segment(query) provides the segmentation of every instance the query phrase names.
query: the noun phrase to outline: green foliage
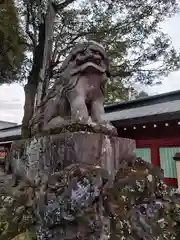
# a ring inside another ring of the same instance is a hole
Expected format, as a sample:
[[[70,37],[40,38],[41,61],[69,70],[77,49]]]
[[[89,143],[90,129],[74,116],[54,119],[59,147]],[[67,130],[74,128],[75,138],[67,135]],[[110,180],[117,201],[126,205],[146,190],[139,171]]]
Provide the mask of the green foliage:
[[[22,233],[18,235],[14,238],[11,240],[33,240],[37,239],[35,238],[33,233],[28,231],[24,232],[26,233]]]
[[[179,11],[180,2],[177,0],[151,0],[147,2],[146,0],[133,0],[122,1],[116,0],[112,1],[100,0],[91,1],[87,0],[78,1],[68,0],[64,1],[65,6],[58,7],[61,1],[56,0],[53,5],[57,12],[56,20],[54,25],[53,44],[53,50],[50,69],[49,70],[52,81],[54,74],[58,72],[58,69],[64,59],[75,43],[87,39],[91,39],[102,43],[108,52],[111,60],[111,68],[112,78],[108,84],[108,88],[113,90],[108,95],[107,102],[113,102],[114,100],[127,99],[126,93],[127,91],[125,86],[129,86],[129,82],[134,83],[138,82],[147,85],[155,84],[161,76],[166,76],[172,71],[178,70],[180,65],[180,54],[174,48],[169,37],[160,30],[159,24],[168,17],[172,16]],[[27,1],[21,0],[20,5],[22,12],[26,16],[24,24],[26,27],[27,40],[29,45],[29,51],[34,54],[34,49],[39,45],[38,39],[41,23],[41,19],[46,15],[48,2],[47,0],[35,1],[31,0]]]
[[[148,2],[144,0],[110,1],[91,1],[83,0],[64,10],[57,16],[54,32],[54,43],[53,66],[59,66],[69,50],[78,42],[85,39],[90,39],[102,43],[108,52],[111,60],[111,70],[112,76],[107,88],[112,90],[108,95],[108,102],[113,102],[114,100],[127,99],[127,89],[123,86],[128,86],[130,82],[136,83],[136,82],[148,85],[154,84],[157,81],[159,81],[159,77],[168,75],[169,72],[179,69],[180,65],[180,54],[173,48],[171,41],[167,35],[163,33],[159,27],[159,23],[163,21],[167,17],[171,17],[174,13],[179,11],[179,1],[152,0]]]
[[[129,89],[128,85],[127,88],[124,84],[123,80],[119,77],[114,77],[116,78],[110,78],[107,83],[106,92],[106,99],[105,103],[107,104],[116,103],[114,102],[124,101],[128,100],[129,94]]]
[[[23,53],[24,51],[24,44],[21,32],[19,26],[17,13],[13,0],[5,0],[0,5],[0,84],[5,83],[9,83],[15,80],[16,76],[19,72],[24,55]]]

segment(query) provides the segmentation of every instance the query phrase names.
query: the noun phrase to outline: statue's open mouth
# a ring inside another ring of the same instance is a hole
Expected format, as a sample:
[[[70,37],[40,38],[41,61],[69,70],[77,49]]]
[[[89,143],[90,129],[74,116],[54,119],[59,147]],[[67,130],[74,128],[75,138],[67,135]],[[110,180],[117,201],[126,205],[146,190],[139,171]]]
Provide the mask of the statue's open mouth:
[[[93,70],[94,69],[102,73],[106,72],[106,68],[101,65],[101,60],[99,63],[95,62],[97,63],[91,62],[87,62],[82,65],[81,66],[81,71],[91,70],[92,69]]]
[[[101,73],[105,73],[106,72],[106,68],[104,64],[102,64],[102,59],[98,58],[88,58],[84,59],[86,58],[79,60],[76,69],[73,69],[72,71],[72,75],[74,75],[80,72],[89,71],[93,71],[95,70]]]

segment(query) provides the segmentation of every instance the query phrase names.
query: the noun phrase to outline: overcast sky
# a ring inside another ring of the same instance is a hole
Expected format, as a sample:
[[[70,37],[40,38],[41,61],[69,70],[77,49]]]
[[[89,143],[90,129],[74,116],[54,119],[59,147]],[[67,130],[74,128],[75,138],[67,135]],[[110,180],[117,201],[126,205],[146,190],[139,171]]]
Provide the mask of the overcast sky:
[[[14,122],[21,123],[23,115],[24,95],[23,87],[17,84],[14,84],[10,85],[6,85],[0,86],[0,120],[6,121],[10,121]],[[168,77],[164,79],[162,84],[158,86],[148,87],[144,89],[150,94],[155,94],[167,92],[180,89],[180,71],[172,73],[168,76]],[[174,45],[177,49],[180,49],[180,27],[178,27],[180,23],[180,13],[179,15],[167,20],[162,24],[163,30],[166,33],[170,36]]]

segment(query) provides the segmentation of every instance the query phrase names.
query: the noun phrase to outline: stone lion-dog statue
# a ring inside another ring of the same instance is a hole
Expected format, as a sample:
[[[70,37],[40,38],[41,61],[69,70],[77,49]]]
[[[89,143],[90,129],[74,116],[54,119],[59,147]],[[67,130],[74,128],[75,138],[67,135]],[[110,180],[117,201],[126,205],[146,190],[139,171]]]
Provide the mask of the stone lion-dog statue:
[[[106,124],[103,119],[104,111],[104,105],[105,85],[110,74],[108,57],[102,45],[93,41],[86,41],[88,42],[79,43],[73,48],[67,58],[66,58],[58,72],[54,86],[49,91],[39,106],[37,106],[33,117],[31,121],[31,132],[36,133],[45,130],[56,128],[61,126],[66,122],[70,120],[71,123],[77,122],[85,124],[89,123]]]

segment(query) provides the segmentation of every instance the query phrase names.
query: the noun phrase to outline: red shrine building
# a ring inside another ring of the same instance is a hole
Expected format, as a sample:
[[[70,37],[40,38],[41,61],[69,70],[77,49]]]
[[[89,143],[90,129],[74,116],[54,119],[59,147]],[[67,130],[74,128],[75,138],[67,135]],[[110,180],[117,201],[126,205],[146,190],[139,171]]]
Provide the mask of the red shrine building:
[[[159,166],[163,169],[167,184],[173,187],[177,187],[177,178],[176,163],[173,158],[176,153],[180,152],[180,91],[176,91],[167,93],[134,100],[111,105],[106,108],[106,112],[105,119],[111,121],[117,127],[120,138],[121,137],[131,138],[136,140],[136,152],[137,156],[141,157],[145,160]]]
[[[178,187],[176,163],[173,158],[176,153],[180,153],[180,91],[176,91],[167,93],[119,103],[111,105],[105,107],[105,113],[104,119],[112,122],[118,129],[119,137],[131,138],[136,140],[136,153],[138,157],[141,157],[145,160],[161,167],[164,171],[166,182],[169,186]],[[5,149],[9,148],[12,141],[20,138],[21,132],[21,126],[11,126],[11,127],[0,129],[0,147]]]

